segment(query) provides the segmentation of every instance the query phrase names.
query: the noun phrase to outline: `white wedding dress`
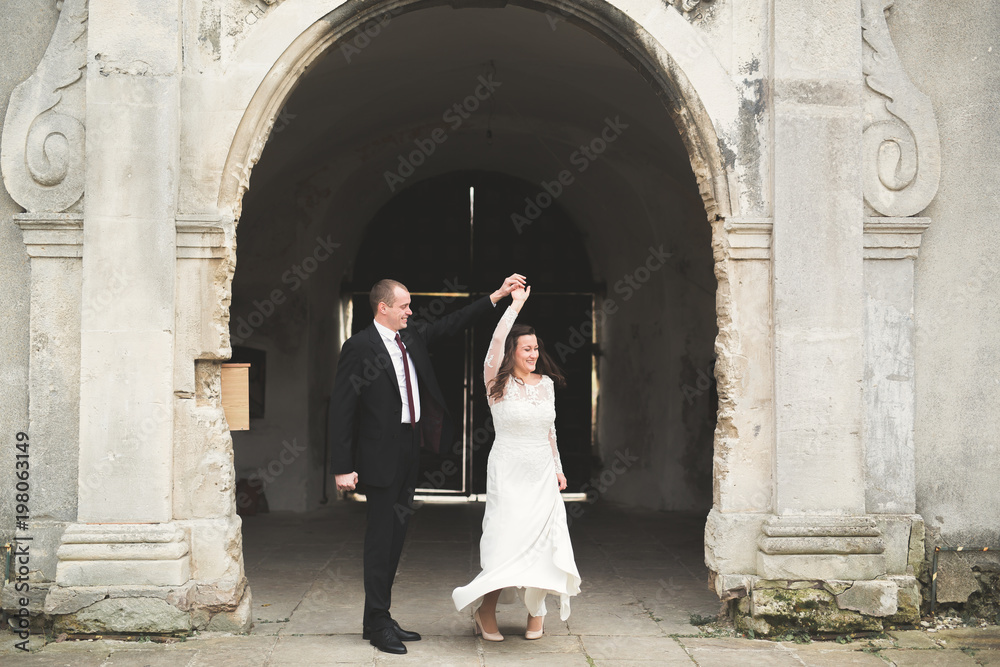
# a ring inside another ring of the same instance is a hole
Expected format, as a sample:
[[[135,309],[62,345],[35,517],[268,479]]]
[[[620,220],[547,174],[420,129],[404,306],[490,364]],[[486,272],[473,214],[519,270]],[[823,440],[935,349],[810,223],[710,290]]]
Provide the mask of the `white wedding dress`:
[[[503,589],[500,602],[514,602],[516,589],[531,616],[546,615],[545,597],[549,593],[560,596],[560,618],[565,621],[570,615],[570,597],[579,593],[581,580],[575,562],[568,530],[565,507],[558,489],[556,474],[562,472],[556,441],[554,391],[553,381],[544,375],[536,385],[525,384],[510,377],[502,399],[490,402],[496,433],[495,442],[489,455],[487,474],[487,496],[480,549],[481,572],[470,584],[453,590],[453,600],[458,611],[470,606],[477,610],[487,592]],[[487,388],[496,376],[502,358],[504,343],[518,313],[509,307],[497,325],[485,362],[484,373]]]

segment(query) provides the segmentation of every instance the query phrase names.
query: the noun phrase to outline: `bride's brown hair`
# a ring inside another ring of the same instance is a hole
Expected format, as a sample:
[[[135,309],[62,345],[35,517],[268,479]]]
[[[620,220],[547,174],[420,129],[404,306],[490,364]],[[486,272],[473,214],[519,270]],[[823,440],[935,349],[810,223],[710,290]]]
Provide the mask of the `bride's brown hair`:
[[[513,376],[514,360],[514,353],[518,340],[521,336],[535,335],[539,350],[535,372],[549,376],[557,386],[564,387],[566,382],[562,371],[546,351],[543,342],[532,327],[522,324],[514,324],[505,341],[503,358],[496,376],[488,388],[488,398],[495,402],[503,397],[507,381],[512,378],[517,382],[522,382],[517,378]]]

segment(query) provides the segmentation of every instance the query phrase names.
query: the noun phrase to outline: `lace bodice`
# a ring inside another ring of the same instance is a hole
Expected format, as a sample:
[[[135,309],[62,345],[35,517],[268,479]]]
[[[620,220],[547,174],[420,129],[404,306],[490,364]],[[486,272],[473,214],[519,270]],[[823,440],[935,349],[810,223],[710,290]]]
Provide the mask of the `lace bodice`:
[[[496,445],[532,449],[548,444],[554,461],[556,472],[562,474],[562,468],[556,440],[555,421],[554,384],[549,376],[542,376],[536,384],[523,383],[514,377],[508,378],[503,397],[497,400],[489,399],[496,432]],[[503,357],[504,344],[517,316],[517,311],[509,307],[495,329],[484,365],[484,379],[488,391],[496,377]]]

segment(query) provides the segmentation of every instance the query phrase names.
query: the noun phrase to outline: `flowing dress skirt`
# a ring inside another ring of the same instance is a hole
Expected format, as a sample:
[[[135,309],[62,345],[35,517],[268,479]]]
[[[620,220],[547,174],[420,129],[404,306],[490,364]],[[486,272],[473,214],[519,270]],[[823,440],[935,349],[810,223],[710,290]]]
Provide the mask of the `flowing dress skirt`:
[[[531,443],[504,441],[499,435],[488,458],[486,505],[480,549],[482,571],[470,584],[453,590],[453,600],[458,610],[471,606],[475,610],[481,605],[484,595],[498,589],[505,589],[500,602],[512,602],[517,588],[531,616],[546,615],[545,597],[549,593],[560,596],[560,618],[565,621],[570,615],[570,597],[579,593],[581,580],[575,562],[568,529],[564,502],[559,492],[551,448],[547,440]]]

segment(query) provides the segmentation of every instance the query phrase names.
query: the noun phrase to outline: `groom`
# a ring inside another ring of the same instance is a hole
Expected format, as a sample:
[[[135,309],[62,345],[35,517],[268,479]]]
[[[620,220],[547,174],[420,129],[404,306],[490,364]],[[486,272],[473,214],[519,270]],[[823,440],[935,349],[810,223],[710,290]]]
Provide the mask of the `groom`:
[[[419,465],[420,444],[438,452],[441,442],[451,442],[452,425],[431,364],[427,346],[439,338],[459,333],[492,309],[499,300],[525,285],[525,277],[513,273],[497,291],[435,321],[409,324],[411,298],[405,286],[395,280],[381,280],[372,287],[369,300],[375,317],[373,323],[346,341],[341,351],[329,410],[329,439],[331,450],[331,468],[338,490],[352,490],[361,485],[367,501],[367,523],[364,546],[364,584],[366,596],[363,619],[363,637],[383,652],[402,654],[408,652],[402,642],[420,640],[419,633],[403,630],[390,614],[391,592],[411,512],[396,512],[396,508],[411,508]]]

